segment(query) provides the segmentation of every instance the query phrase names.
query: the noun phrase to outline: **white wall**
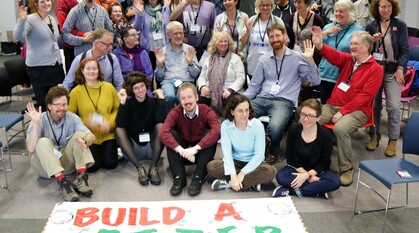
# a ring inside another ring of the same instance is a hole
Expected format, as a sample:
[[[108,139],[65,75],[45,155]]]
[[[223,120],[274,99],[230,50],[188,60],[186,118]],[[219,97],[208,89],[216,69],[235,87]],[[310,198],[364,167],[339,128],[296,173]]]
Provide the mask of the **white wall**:
[[[400,0],[401,10],[400,19],[403,19],[409,27],[412,27],[419,28],[419,1],[417,0]]]

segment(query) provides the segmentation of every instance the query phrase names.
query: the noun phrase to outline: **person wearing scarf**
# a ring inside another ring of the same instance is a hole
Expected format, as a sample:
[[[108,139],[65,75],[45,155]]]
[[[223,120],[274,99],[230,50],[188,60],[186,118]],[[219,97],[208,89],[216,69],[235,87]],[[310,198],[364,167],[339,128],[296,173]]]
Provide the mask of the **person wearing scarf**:
[[[234,49],[233,41],[231,37],[226,31],[215,33],[210,42],[208,48],[208,52],[210,55],[207,59],[203,67],[197,82],[200,92],[199,103],[204,103],[211,107],[219,114],[229,99],[237,93],[243,92],[243,87],[245,80],[245,75],[244,66],[240,58],[237,54],[233,53]]]
[[[123,42],[123,44],[112,52],[117,58],[120,64],[123,77],[125,78],[128,74],[134,71],[138,71],[143,73],[147,76],[149,80],[153,80],[153,70],[150,59],[147,52],[144,48],[139,45],[139,34],[136,29],[131,27],[127,27],[122,29],[120,34]],[[147,92],[148,96],[152,96],[151,88],[148,88]]]

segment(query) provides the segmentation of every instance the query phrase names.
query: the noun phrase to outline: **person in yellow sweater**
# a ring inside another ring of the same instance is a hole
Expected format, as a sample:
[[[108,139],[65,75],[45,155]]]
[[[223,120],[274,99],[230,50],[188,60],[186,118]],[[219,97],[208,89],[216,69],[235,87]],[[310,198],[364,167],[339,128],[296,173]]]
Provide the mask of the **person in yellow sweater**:
[[[98,61],[92,57],[88,57],[81,61],[75,73],[75,81],[77,85],[70,93],[70,100],[68,110],[78,115],[82,121],[92,132],[95,136],[96,140],[90,147],[95,163],[95,164],[87,170],[90,172],[94,172],[101,168],[106,169],[112,169],[116,168],[118,164],[117,153],[117,145],[115,129],[116,125],[115,121],[119,105],[119,101],[116,90],[112,84],[104,81],[104,77],[100,69]]]

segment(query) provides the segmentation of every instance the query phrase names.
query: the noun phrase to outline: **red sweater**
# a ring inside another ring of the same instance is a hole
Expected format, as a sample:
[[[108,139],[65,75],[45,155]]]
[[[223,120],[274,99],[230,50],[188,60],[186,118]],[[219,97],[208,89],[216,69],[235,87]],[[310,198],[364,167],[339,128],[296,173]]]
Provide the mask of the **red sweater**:
[[[384,73],[383,68],[376,62],[372,56],[364,63],[361,64],[353,74],[350,81],[347,83],[351,87],[345,92],[337,87],[342,82],[346,82],[349,78],[353,68],[354,64],[353,56],[350,54],[338,51],[329,46],[324,44],[320,54],[333,65],[334,65],[340,68],[340,74],[334,88],[331,96],[325,103],[341,107],[340,112],[345,115],[354,111],[361,110],[368,116],[372,116],[372,106],[374,98],[382,84]]]
[[[174,130],[178,132],[186,141],[190,142],[193,146],[197,144],[203,149],[207,148],[215,144],[220,138],[220,125],[218,121],[217,117],[215,113],[212,109],[207,106],[203,104],[198,104],[199,109],[199,113],[197,117],[190,119],[183,115],[183,109],[181,105],[177,106],[171,110],[166,118],[164,123],[160,131],[159,136],[161,142],[169,148],[174,150],[179,144],[175,139],[169,130]],[[205,135],[204,134],[206,130],[210,131]]]

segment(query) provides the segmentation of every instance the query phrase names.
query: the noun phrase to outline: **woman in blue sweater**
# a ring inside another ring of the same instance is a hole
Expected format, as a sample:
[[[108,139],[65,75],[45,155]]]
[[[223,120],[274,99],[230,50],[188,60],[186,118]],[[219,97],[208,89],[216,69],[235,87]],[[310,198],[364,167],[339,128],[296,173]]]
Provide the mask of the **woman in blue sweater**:
[[[235,95],[229,101],[225,109],[224,115],[226,119],[221,126],[221,144],[223,156],[223,160],[214,160],[208,163],[207,168],[208,174],[213,177],[217,178],[212,184],[211,188],[215,191],[223,189],[227,190],[232,189],[236,191],[251,189],[259,191],[262,183],[267,183],[271,181],[276,171],[274,167],[268,164],[263,162],[265,149],[265,133],[263,124],[258,119],[254,118],[254,113],[249,100],[244,95]]]

